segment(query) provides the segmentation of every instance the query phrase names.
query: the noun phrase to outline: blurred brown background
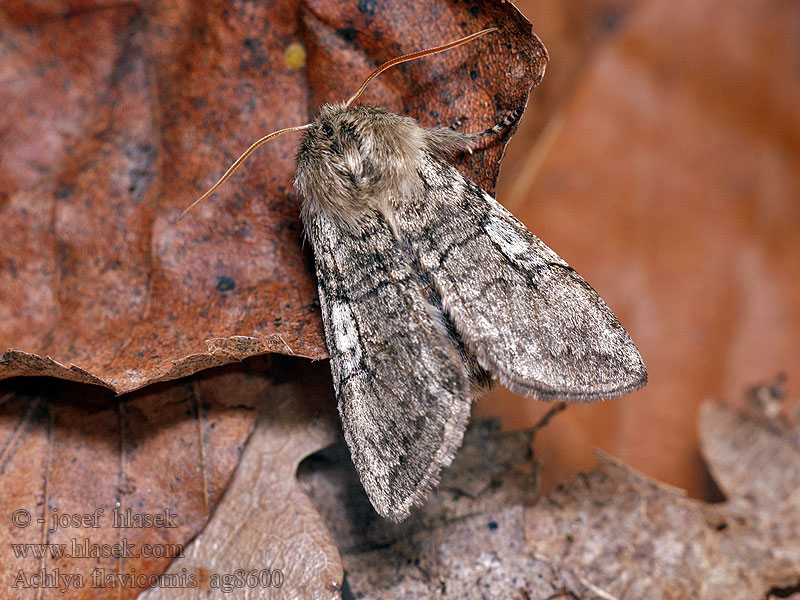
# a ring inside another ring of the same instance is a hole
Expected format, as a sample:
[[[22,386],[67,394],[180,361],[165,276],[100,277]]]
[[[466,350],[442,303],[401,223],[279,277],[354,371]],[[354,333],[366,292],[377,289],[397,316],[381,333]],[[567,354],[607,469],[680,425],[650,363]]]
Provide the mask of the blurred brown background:
[[[517,3],[549,50],[551,59],[543,83],[534,91],[519,132],[511,142],[500,176],[497,197],[596,288],[632,335],[648,367],[649,385],[628,397],[594,405],[572,406],[539,435],[535,447],[543,464],[546,486],[594,463],[592,446],[602,448],[647,474],[701,497],[712,494],[696,443],[697,406],[712,397],[739,404],[747,387],[785,372],[789,398],[795,397],[800,380],[800,280],[800,3],[789,0],[602,1],[554,2],[528,0]],[[477,403],[475,415],[501,415],[508,429],[533,425],[549,406],[498,389]]]

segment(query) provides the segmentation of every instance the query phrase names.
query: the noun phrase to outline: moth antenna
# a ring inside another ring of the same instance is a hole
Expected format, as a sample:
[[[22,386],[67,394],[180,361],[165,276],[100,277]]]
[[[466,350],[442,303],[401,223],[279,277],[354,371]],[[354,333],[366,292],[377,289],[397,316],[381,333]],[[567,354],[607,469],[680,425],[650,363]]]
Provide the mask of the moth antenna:
[[[491,27],[446,44],[432,48],[415,52],[395,58],[386,62],[368,76],[354,95],[346,102],[345,107],[350,107],[359,97],[364,91],[369,83],[384,71],[398,64],[448,50],[471,41],[479,37],[498,30],[498,27]]]
[[[311,126],[310,123],[299,126],[282,129],[269,134],[261,138],[255,142],[233,163],[216,183],[198,199],[193,202],[190,206],[183,210],[178,220],[182,219],[184,215],[188,212],[195,206],[213,194],[220,185],[225,182],[246,159],[258,148],[262,145],[275,138],[284,134],[305,130]]]
[[[384,71],[398,64],[445,51],[469,42],[479,37],[498,30],[496,27],[491,27],[443,45],[397,57],[385,63],[368,76],[354,95],[346,102],[345,107],[351,106],[362,94],[370,82]],[[178,220],[182,219],[191,209],[214,193],[258,147],[281,135],[307,129],[312,124],[306,124],[301,126],[282,129],[267,135],[254,142],[228,169],[216,183],[182,212]]]

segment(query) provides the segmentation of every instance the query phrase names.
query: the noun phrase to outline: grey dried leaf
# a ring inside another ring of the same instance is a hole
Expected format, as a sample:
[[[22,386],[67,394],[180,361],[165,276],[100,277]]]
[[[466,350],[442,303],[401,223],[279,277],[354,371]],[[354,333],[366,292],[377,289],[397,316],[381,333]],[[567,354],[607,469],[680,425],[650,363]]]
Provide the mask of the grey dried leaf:
[[[524,506],[535,498],[538,469],[531,451],[532,431],[499,434],[498,421],[481,421],[472,424],[466,431],[464,445],[427,503],[401,524],[385,521],[374,512],[348,457],[346,445],[339,444],[311,456],[301,466],[299,480],[324,518],[340,550],[347,577],[345,587],[355,597],[384,598],[411,597],[465,598],[517,598],[523,590],[533,598],[555,598],[565,590],[589,590],[573,575],[559,573],[533,556],[524,537]]]
[[[800,580],[800,446],[793,430],[776,428],[767,414],[740,413],[728,407],[707,403],[701,407],[699,426],[703,453],[717,482],[729,498],[722,504],[708,504],[686,497],[682,491],[654,482],[606,456],[599,467],[587,475],[574,478],[565,488],[528,510],[526,534],[536,555],[561,568],[565,567],[612,598],[690,598],[721,600],[763,598],[774,588],[794,587]]]
[[[796,427],[776,428],[768,415],[738,412],[722,406],[705,404],[700,417],[701,439],[710,468],[730,498],[722,504],[709,504],[689,498],[682,491],[644,477],[609,456],[601,456],[601,464],[590,473],[578,475],[549,497],[536,500],[536,466],[529,452],[531,431],[498,436],[495,424],[480,423],[468,428],[465,444],[430,500],[401,526],[378,518],[371,510],[343,444],[313,456],[301,466],[301,482],[328,525],[341,552],[348,588],[356,596],[387,599],[400,596],[450,598],[510,598],[514,597],[631,599],[652,598],[748,599],[790,594],[800,579],[800,484],[800,448]],[[484,473],[474,485],[469,478]]]

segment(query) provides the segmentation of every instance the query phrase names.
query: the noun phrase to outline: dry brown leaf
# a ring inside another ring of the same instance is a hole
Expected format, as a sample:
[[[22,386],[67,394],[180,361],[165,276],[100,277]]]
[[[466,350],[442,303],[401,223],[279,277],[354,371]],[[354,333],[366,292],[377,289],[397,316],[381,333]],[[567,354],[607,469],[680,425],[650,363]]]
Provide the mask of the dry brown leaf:
[[[324,1],[224,4],[183,0],[164,4],[85,5],[74,12],[63,7],[11,2],[0,8],[0,54],[3,58],[0,164],[0,189],[4,190],[0,220],[0,348],[14,348],[0,359],[0,377],[35,374],[101,384],[121,393],[268,351],[322,359],[325,351],[309,254],[303,251],[297,205],[292,186],[297,135],[280,138],[261,150],[221,192],[177,225],[178,212],[199,195],[252,140],[278,128],[305,123],[322,102],[346,99],[377,64],[409,51],[434,46],[493,24],[502,31],[446,54],[396,68],[377,81],[362,99],[417,118],[424,126],[449,125],[463,116],[470,131],[483,130],[509,110],[524,105],[537,70],[528,55],[537,47],[529,24],[509,2],[341,3]],[[462,165],[476,182],[493,190],[503,144],[466,156]],[[306,49],[307,65],[297,59],[298,48]]]
[[[708,504],[687,498],[683,492],[643,477],[615,459],[601,455],[601,463],[594,471],[574,478],[551,496],[536,501],[535,466],[529,452],[530,432],[500,435],[487,421],[471,427],[463,447],[433,498],[402,525],[386,523],[369,514],[369,504],[339,446],[310,457],[301,469],[301,479],[327,520],[342,555],[348,593],[356,597],[519,598],[655,598],[744,599],[763,598],[772,590],[790,591],[800,579],[800,434],[797,428],[782,427],[758,413],[741,414],[727,407],[705,403],[700,423],[707,461],[731,499],[721,504]]]
[[[172,220],[185,201],[200,192],[251,139],[271,128],[305,120],[310,106],[323,98],[324,80],[300,94],[303,73],[284,71],[265,82],[267,61],[283,60],[288,43],[306,35],[317,46],[309,60],[340,56],[342,44],[326,46],[335,32],[352,41],[364,35],[312,4],[303,5],[307,24],[298,29],[295,5],[275,4],[267,32],[262,5],[233,6],[216,18],[202,2],[161,7],[81,3],[81,10],[12,1],[0,8],[0,49],[3,59],[0,166],[0,347],[22,347],[33,352],[7,355],[4,377],[21,372],[46,372],[97,383],[98,368],[131,367],[106,383],[123,390],[270,349],[312,355],[322,347],[312,283],[306,280],[308,255],[299,254],[296,208],[278,182],[263,177],[277,166],[291,168],[291,148],[278,146],[256,161],[217,198],[176,228]],[[504,174],[515,194],[499,196],[598,288],[632,332],[650,368],[651,384],[636,396],[597,407],[576,407],[544,434],[554,440],[546,464],[571,461],[594,440],[647,471],[700,492],[704,475],[691,438],[698,401],[721,387],[729,391],[777,366],[797,376],[797,260],[797,115],[797,4],[764,0],[732,7],[718,0],[676,4],[665,0],[549,3],[521,0],[518,5],[534,20],[553,57],[541,93],[556,99],[522,121],[536,136],[516,141],[539,155],[508,161]],[[375,97],[409,94],[405,79],[434,67],[419,63],[374,89]],[[352,48],[340,70],[368,68],[391,52],[388,44],[369,60]],[[401,48],[416,47],[427,26],[418,24]],[[516,426],[525,422],[517,407],[534,405],[512,397]],[[131,300],[126,314],[112,314],[117,297]],[[365,1],[377,14],[359,18],[380,19],[384,5]],[[291,101],[273,102],[272,87],[280,89]],[[569,583],[552,589],[581,590],[577,575]],[[281,321],[255,322],[271,310]],[[231,337],[240,325],[251,327],[243,338]],[[494,411],[501,395],[479,405]],[[744,470],[731,480],[741,486],[748,478]],[[281,202],[251,202],[253,195]],[[211,231],[226,222],[228,231]]]
[[[327,365],[320,362],[311,369],[301,367],[294,382],[272,388],[265,399],[256,429],[249,441],[233,480],[207,528],[186,548],[185,555],[171,564],[166,577],[193,574],[196,585],[179,588],[152,589],[139,596],[140,600],[177,600],[194,598],[206,594],[233,599],[289,598],[316,599],[337,597],[342,581],[342,568],[338,551],[324,523],[305,494],[299,488],[295,476],[298,463],[307,455],[341,438]],[[220,589],[227,583],[231,589]]]
[[[595,57],[614,36],[620,33],[635,14],[635,7],[642,5],[642,0],[571,0],[556,2],[549,0],[521,0],[514,3],[520,11],[535,23],[537,35],[545,42],[550,57],[545,80],[531,96],[528,108],[513,139],[509,144],[502,166],[502,176],[498,182],[498,198],[515,214],[526,204],[536,207],[550,200],[547,196],[534,196],[530,193],[543,162],[569,116],[570,103],[577,89],[589,74]]]
[[[255,423],[258,403],[270,384],[269,378],[239,365],[187,382],[166,384],[119,398],[102,388],[52,380],[32,379],[4,382],[0,396],[0,534],[3,539],[0,561],[0,596],[5,598],[120,599],[133,597],[144,584],[113,585],[116,575],[157,575],[163,571],[177,551],[204,527],[239,461],[242,445]],[[114,508],[124,514],[162,514],[164,521],[139,527],[133,516],[114,527]],[[56,589],[34,578],[44,570],[48,577],[83,576],[83,581],[59,579]],[[58,544],[65,544],[64,556],[35,556],[45,544],[58,551]],[[54,528],[52,518],[89,518]],[[98,583],[110,578],[110,587],[92,587],[94,574]],[[127,549],[122,556],[110,554],[115,544]],[[84,557],[88,550],[106,555]],[[33,544],[15,548],[10,544]]]

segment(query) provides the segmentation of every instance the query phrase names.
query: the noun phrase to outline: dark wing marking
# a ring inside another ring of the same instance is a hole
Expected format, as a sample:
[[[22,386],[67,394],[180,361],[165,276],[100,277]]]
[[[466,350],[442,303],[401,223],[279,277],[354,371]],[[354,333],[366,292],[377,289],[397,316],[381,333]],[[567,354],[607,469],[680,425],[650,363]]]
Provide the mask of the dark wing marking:
[[[470,408],[468,374],[435,309],[425,301],[419,277],[382,216],[376,213],[357,234],[339,225],[321,212],[308,217],[307,234],[313,244],[322,312],[333,377],[346,440],[364,486],[377,512],[387,518],[401,521],[438,481],[440,470],[450,462],[461,443]]]
[[[443,305],[468,349],[475,354],[482,366],[499,376],[500,381],[516,392],[545,399],[561,397],[574,401],[619,396],[646,383],[645,367],[633,342],[603,300],[574,270],[487,193],[464,178],[454,167],[428,156],[419,172],[425,183],[425,193],[394,208],[394,227],[413,252],[442,298]]]

